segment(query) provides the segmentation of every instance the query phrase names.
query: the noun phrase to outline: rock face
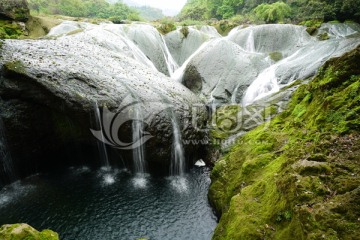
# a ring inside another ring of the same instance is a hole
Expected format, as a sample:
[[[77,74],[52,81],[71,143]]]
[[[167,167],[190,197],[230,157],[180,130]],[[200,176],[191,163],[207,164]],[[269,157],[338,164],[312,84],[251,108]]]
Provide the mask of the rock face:
[[[168,49],[164,39],[160,33],[153,27],[149,25],[141,24],[132,24],[130,25],[120,25],[128,38],[132,40],[152,62],[158,70],[168,76],[171,76],[178,67],[177,63],[174,60]]]
[[[328,40],[321,41],[307,33],[304,27],[284,24],[251,26],[246,28],[238,27],[232,30],[228,37],[212,40],[203,44],[185,63],[174,75],[195,93],[203,97],[205,101],[219,103],[241,103],[245,105],[249,105],[262,98],[279,91],[282,88],[296,80],[304,80],[314,75],[319,67],[329,58],[338,56],[356,47],[359,41],[358,24],[354,23],[333,26],[324,24],[322,31],[326,29],[332,37]]]
[[[290,55],[303,46],[314,40],[306,31],[305,27],[292,25],[288,24],[269,24],[267,25],[251,26],[247,28],[237,28],[232,30],[228,35],[228,39],[234,42],[240,46],[244,49],[250,52],[267,53],[277,52],[281,52],[284,57],[286,57]]]
[[[199,99],[185,87],[160,73],[140,61],[136,60],[136,53],[130,51],[126,42],[119,37],[117,42],[112,42],[116,34],[111,33],[101,27],[89,30],[73,35],[48,40],[22,41],[7,40],[3,43],[1,53],[2,74],[0,84],[0,96],[1,116],[8,134],[8,145],[17,166],[21,166],[22,175],[26,175],[28,170],[32,173],[38,166],[37,159],[53,159],[54,163],[56,155],[64,151],[64,145],[94,145],[94,138],[91,134],[90,129],[97,129],[94,107],[96,103],[104,113],[106,108],[113,112],[120,112],[124,109],[131,108],[131,104],[138,103],[141,107],[146,124],[146,130],[152,137],[146,144],[147,159],[154,168],[161,166],[167,170],[170,163],[173,130],[172,129],[171,118],[175,113],[179,119],[183,139],[190,140],[200,138],[202,134],[195,130],[193,126],[188,123],[191,118],[190,110],[192,105],[199,103]],[[131,142],[131,127],[125,123],[110,129],[124,142]],[[188,144],[186,148],[188,156],[195,156],[197,148]],[[123,156],[131,155],[131,151],[123,150]],[[202,118],[205,114],[200,112],[199,122],[203,122]],[[122,161],[118,156],[116,161]]]
[[[19,21],[26,21],[30,18],[30,13],[27,2],[26,0],[2,0],[0,3],[0,18],[9,19]]]
[[[360,92],[360,45],[356,48],[340,57],[329,59],[315,77],[308,84],[300,86],[294,93],[286,110],[270,122],[249,132],[238,140],[228,153],[217,162],[211,173],[212,182],[209,193],[209,198],[221,217],[213,236],[213,240],[232,239],[304,239],[357,239],[360,229],[359,220],[360,192],[359,181],[360,131],[359,110]]]
[[[326,61],[332,57],[337,57],[355,48],[359,42],[359,37],[355,35],[353,36],[355,37],[345,38],[330,39],[326,41],[321,41],[311,42],[300,49],[288,57],[274,64],[262,72],[253,82],[244,95],[242,102],[244,105],[248,105],[259,99],[263,98],[278,91],[283,87],[292,82],[299,79],[303,80],[315,75],[319,67]]]
[[[178,65],[181,66],[201,45],[205,42],[212,38],[221,37],[213,27],[203,27],[199,30],[194,27],[182,27],[165,35],[165,40],[171,54]]]
[[[262,70],[269,66],[269,64],[261,54],[251,53],[245,51],[240,47],[234,43],[226,39],[215,39],[210,42],[188,62],[183,75],[183,84],[195,93],[199,94],[204,99],[208,101],[214,101],[222,103],[230,102],[231,98],[235,90],[237,97],[243,93]]]
[[[161,34],[152,26],[145,24],[128,24],[124,25],[108,24],[96,25],[84,22],[64,21],[63,23],[55,27],[49,32],[48,37],[58,37],[75,34],[81,32],[85,32],[91,35],[93,39],[83,39],[86,41],[95,41],[102,46],[106,45],[113,50],[121,48],[121,51],[127,51],[127,54],[170,77],[174,71],[178,68],[169,51]]]
[[[27,224],[20,224],[4,225],[0,227],[0,239],[8,240],[25,240],[29,239],[34,240],[59,240],[58,234],[50,230],[44,230],[40,232],[36,230]]]

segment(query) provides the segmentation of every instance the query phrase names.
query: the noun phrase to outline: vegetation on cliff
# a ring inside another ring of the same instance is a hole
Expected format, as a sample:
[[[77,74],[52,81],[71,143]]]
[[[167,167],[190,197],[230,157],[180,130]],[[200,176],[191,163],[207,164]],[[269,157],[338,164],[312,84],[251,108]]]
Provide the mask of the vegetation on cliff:
[[[180,18],[185,19],[204,20],[213,18],[220,19],[227,19],[240,20],[244,22],[261,20],[273,22],[281,22],[285,20],[292,21],[300,21],[308,19],[322,19],[326,21],[337,19],[340,20],[352,19],[360,22],[360,5],[359,0],[286,0],[282,1],[266,0],[265,1],[253,0],[189,0],[183,9],[180,15]],[[263,14],[259,14],[259,7],[266,13],[267,17],[265,19]]]
[[[291,99],[288,109],[268,123],[251,131],[241,138],[231,151],[216,163],[211,175],[212,181],[209,196],[218,213],[223,215],[212,239],[357,239],[360,228],[359,220],[360,216],[360,167],[359,163],[360,149],[360,46],[358,48],[340,57],[329,60],[320,70],[315,78],[308,84],[300,86]]]
[[[140,20],[139,13],[134,9],[120,2],[113,4],[108,3],[106,0],[28,0],[30,8],[33,12],[54,15],[62,15],[74,17],[98,18],[111,19],[118,19],[122,20],[126,19],[133,20]]]

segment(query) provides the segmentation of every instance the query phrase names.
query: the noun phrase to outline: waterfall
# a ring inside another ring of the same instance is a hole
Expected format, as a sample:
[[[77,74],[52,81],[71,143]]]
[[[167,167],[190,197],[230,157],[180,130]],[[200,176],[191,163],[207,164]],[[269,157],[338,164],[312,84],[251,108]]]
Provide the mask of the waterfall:
[[[179,82],[182,82],[185,70],[190,61],[200,52],[208,46],[212,41],[210,40],[211,41],[204,42],[189,58],[183,63],[181,67],[176,70],[173,74],[171,78]]]
[[[8,151],[7,146],[6,138],[5,133],[5,129],[1,116],[0,119],[0,160],[2,164],[4,173],[5,173],[5,176],[9,182],[14,182],[16,179],[16,175],[14,171],[14,168],[10,152]]]
[[[141,174],[145,174],[146,170],[145,154],[144,143],[143,135],[144,125],[142,120],[143,116],[140,106],[136,103],[134,111],[135,115],[133,120],[132,123],[132,137],[133,143],[140,141],[140,142],[139,146],[133,149],[133,159],[135,171],[135,173]]]
[[[164,57],[166,61],[167,67],[169,74],[170,77],[172,77],[174,73],[179,67],[177,63],[176,63],[169,50],[166,44],[164,37],[161,34],[161,39],[164,47],[163,52],[164,50]]]
[[[243,105],[245,106],[249,105],[255,101],[264,97],[272,93],[274,93],[279,91],[280,87],[277,80],[276,73],[276,69],[277,65],[274,65],[266,69],[261,73],[259,75],[254,81],[248,88],[243,98]]]
[[[251,30],[249,35],[246,41],[245,46],[245,50],[249,52],[253,52],[257,51],[255,49],[254,34],[252,30]]]
[[[185,157],[184,150],[182,142],[180,127],[177,120],[175,113],[173,113],[171,119],[172,126],[173,132],[173,144],[171,164],[171,170],[170,172],[172,176],[183,176],[185,172]]]
[[[100,157],[102,163],[105,168],[109,170],[110,168],[110,166],[107,151],[105,142],[106,142],[104,134],[103,125],[103,123],[100,112],[100,109],[97,102],[95,102],[95,116],[96,124],[99,126],[100,130],[101,137],[101,141],[97,141]]]

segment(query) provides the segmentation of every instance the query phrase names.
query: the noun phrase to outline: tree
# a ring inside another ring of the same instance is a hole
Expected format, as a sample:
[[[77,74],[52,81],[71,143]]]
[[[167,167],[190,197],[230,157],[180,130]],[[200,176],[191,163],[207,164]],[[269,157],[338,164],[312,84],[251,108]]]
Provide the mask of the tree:
[[[277,3],[269,4],[262,4],[258,6],[253,10],[256,15],[259,19],[263,20],[268,23],[283,22],[285,17],[290,17],[292,12],[290,6],[283,2],[275,2]]]

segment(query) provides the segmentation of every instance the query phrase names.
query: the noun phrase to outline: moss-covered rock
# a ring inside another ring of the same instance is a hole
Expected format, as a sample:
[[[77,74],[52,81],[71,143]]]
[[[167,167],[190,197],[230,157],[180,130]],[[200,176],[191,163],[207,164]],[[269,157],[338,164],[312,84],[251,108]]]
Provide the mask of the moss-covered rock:
[[[4,225],[0,227],[0,239],[3,240],[59,240],[59,238],[58,234],[50,230],[44,230],[40,232],[36,230],[30,226],[22,223],[23,224],[20,224]]]
[[[174,23],[170,22],[165,22],[167,23],[161,23],[160,25],[156,26],[157,30],[162,34],[164,35],[173,31],[176,30],[176,27]]]
[[[0,3],[0,19],[9,19],[19,21],[26,21],[30,18],[30,13],[27,2],[26,0],[1,0]]]
[[[286,110],[267,124],[260,126],[243,136],[227,155],[216,164],[211,174],[212,182],[208,196],[221,217],[219,224],[212,239],[357,239],[360,228],[359,220],[360,216],[360,144],[360,47],[340,57],[329,60],[309,84],[300,86],[293,96]]]
[[[218,21],[212,25],[216,28],[216,29],[222,36],[226,36],[232,29],[238,26],[238,24],[234,22],[226,20],[220,20],[222,21]]]
[[[0,39],[18,39],[20,36],[24,34],[24,28],[18,23],[8,20],[0,20]]]
[[[313,20],[309,20],[301,22],[300,25],[303,25],[307,27],[306,31],[311,35],[314,35],[323,22],[323,20],[321,19],[311,19]]]

